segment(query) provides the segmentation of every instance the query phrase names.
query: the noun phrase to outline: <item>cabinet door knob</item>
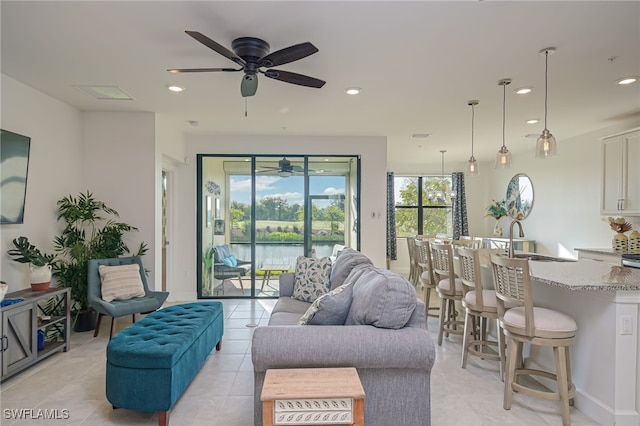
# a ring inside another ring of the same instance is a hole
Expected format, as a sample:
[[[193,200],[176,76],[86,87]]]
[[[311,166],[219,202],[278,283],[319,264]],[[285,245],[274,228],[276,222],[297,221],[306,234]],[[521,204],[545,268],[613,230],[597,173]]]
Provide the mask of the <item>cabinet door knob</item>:
[[[8,349],[8,337],[6,336],[2,336],[2,347],[1,351],[3,352]]]

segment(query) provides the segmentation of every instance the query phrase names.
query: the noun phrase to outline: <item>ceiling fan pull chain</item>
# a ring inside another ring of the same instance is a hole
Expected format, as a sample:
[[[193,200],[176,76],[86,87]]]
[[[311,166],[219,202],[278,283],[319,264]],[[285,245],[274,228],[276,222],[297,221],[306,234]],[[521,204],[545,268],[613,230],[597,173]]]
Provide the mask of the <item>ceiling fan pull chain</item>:
[[[243,98],[245,99],[245,117],[249,116],[248,115],[247,110],[247,97]]]

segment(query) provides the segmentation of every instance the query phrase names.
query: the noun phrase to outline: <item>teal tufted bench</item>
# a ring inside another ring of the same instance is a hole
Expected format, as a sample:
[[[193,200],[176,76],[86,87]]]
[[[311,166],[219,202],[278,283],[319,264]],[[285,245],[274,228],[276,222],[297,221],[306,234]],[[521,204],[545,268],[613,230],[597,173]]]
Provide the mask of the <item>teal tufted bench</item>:
[[[106,382],[106,397],[114,408],[122,408],[140,411],[157,411],[159,425],[164,426],[168,424],[169,411],[204,363],[214,347],[220,351],[224,328],[223,321],[223,307],[221,302],[199,302],[169,306],[154,312],[123,330],[111,339],[107,347]]]

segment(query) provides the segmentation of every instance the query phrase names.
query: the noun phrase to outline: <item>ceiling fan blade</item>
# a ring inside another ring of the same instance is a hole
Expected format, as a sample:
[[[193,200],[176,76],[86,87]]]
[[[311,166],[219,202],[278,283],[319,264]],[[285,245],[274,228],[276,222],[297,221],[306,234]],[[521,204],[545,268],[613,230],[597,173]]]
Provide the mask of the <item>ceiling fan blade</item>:
[[[187,29],[186,33],[193,38],[211,49],[231,60],[239,65],[243,66],[247,63],[245,61],[230,50],[197,31],[188,31]]]
[[[285,64],[296,61],[318,52],[318,50],[311,42],[307,42],[295,45],[270,53],[259,60],[259,66],[268,68]]]
[[[309,87],[316,88],[321,88],[326,82],[322,80],[307,76],[291,72],[271,69],[264,72],[264,75],[270,78],[293,84]]]
[[[234,72],[241,71],[244,69],[242,68],[237,69],[231,68],[198,68],[194,69],[168,69],[167,71],[174,74],[180,73],[199,72]]]
[[[254,74],[245,74],[242,79],[241,86],[241,91],[242,97],[247,97],[255,95],[258,85],[258,76]]]

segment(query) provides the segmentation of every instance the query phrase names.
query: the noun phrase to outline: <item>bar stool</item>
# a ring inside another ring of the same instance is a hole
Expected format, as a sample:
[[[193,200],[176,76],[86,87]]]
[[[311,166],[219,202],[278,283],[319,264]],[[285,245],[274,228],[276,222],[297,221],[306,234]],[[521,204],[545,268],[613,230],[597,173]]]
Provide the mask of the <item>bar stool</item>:
[[[411,236],[406,237],[409,259],[409,267],[410,265],[408,280],[410,282],[416,287],[417,286],[418,278],[417,265],[415,259],[415,237]]]
[[[570,425],[570,415],[569,406],[575,396],[575,387],[572,383],[569,354],[569,346],[574,342],[577,326],[573,318],[558,311],[533,306],[528,259],[509,258],[492,254],[491,259],[497,302],[499,321],[507,339],[507,360],[503,406],[507,411],[511,408],[513,391],[540,398],[560,401],[563,425]],[[526,367],[517,362],[522,356],[523,343],[534,345],[552,347],[555,357],[555,373]],[[517,377],[525,375],[535,375],[555,380],[557,385],[557,391],[541,391],[517,382]],[[507,301],[518,305],[505,311]]]
[[[453,264],[453,246],[450,244],[439,244],[435,242],[431,242],[431,253],[433,270],[440,278],[436,287],[436,290],[441,299],[440,308],[440,321],[438,339],[438,345],[442,344],[443,333],[463,335],[464,322],[457,320],[457,313],[455,305],[455,301],[461,301],[463,296],[462,283],[460,279],[455,276]]]
[[[464,327],[463,348],[461,368],[466,368],[468,354],[484,359],[490,359],[499,361],[500,367],[500,377],[503,381],[505,353],[504,337],[498,321],[496,294],[494,290],[484,290],[482,282],[478,249],[458,248],[459,270],[460,280],[462,281],[463,295],[462,304],[466,311]],[[487,321],[490,319],[496,320],[498,341],[489,340],[487,336]],[[496,346],[497,351],[487,352],[488,346]]]
[[[434,313],[429,314],[429,311],[437,310],[441,309],[436,306],[430,306],[431,291],[436,289],[436,283],[433,271],[430,248],[430,239],[417,239],[415,240],[418,263],[422,271],[419,278],[424,292],[425,315],[433,317],[439,317],[439,315]]]

